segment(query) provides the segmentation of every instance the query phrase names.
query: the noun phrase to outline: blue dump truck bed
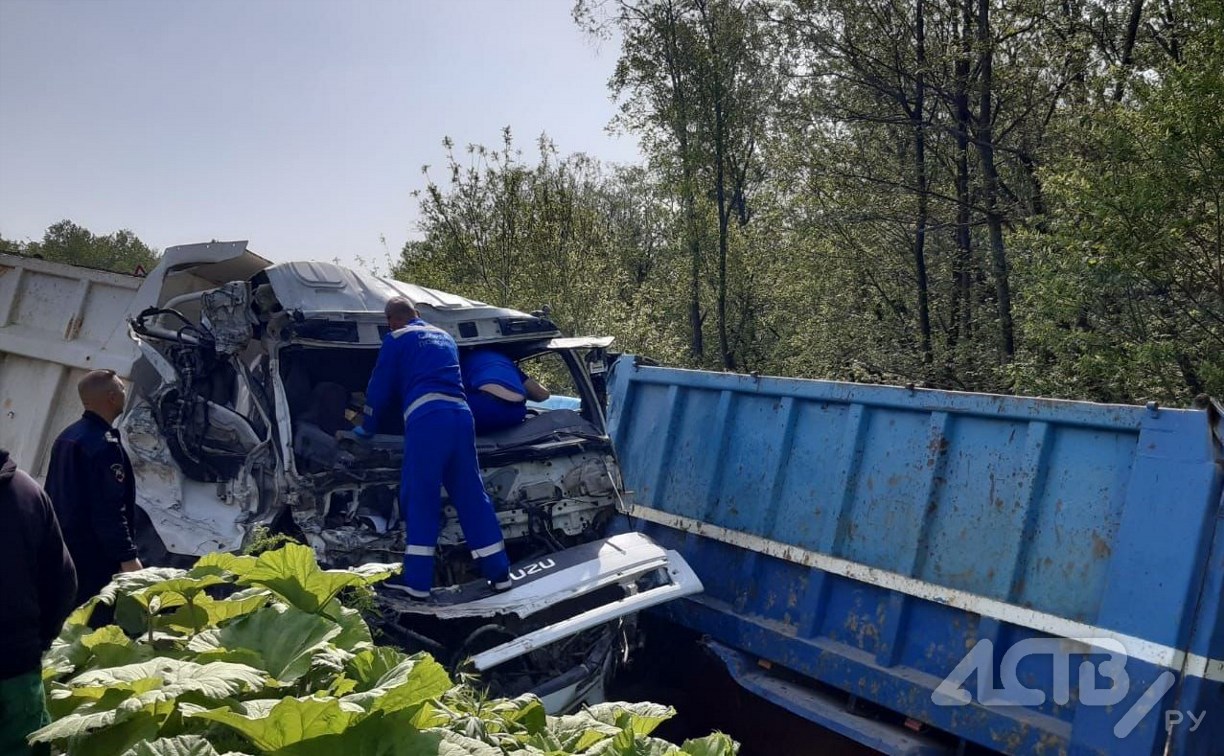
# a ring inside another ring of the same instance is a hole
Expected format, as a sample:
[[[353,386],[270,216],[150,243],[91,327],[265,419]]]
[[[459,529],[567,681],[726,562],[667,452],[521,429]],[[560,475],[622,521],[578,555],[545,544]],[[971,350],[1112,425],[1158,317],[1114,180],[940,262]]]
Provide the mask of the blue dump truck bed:
[[[886,753],[940,752],[949,741],[914,733],[921,728],[1009,754],[1224,754],[1224,541],[1220,423],[1209,411],[1122,406],[642,367],[627,355],[616,362],[609,380],[610,427],[630,496],[631,525],[683,554],[707,587],[704,593],[660,608],[667,618],[704,634],[743,686]]]

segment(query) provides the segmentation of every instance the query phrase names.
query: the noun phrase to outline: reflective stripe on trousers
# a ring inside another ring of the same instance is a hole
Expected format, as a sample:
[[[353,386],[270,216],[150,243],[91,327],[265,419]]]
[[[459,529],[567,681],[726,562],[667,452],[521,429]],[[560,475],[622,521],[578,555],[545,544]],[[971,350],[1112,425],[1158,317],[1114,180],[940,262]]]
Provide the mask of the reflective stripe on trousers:
[[[479,555],[479,566],[485,578],[497,583],[508,580],[509,564],[500,527],[493,505],[485,491],[478,464],[472,415],[463,402],[453,402],[413,417],[405,432],[405,452],[400,491],[401,514],[405,523],[408,547],[404,559],[404,585],[418,591],[428,591],[433,585],[434,555],[425,551],[435,548],[439,535],[441,515],[441,491],[444,486],[457,513],[468,548]]]
[[[489,557],[501,552],[505,551],[504,541],[500,541],[489,546],[472,550],[471,552],[473,559],[479,559]]]

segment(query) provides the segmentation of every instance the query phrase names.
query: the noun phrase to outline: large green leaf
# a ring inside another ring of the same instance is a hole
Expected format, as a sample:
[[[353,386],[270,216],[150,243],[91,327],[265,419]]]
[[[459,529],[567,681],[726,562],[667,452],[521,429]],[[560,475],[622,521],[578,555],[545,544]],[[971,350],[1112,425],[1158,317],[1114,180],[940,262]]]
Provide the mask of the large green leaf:
[[[109,625],[84,636],[80,640],[81,646],[89,652],[89,658],[81,662],[78,667],[93,669],[119,666],[146,661],[154,657],[154,649],[146,644],[140,644],[133,641],[117,626]]]
[[[194,659],[199,663],[225,662],[244,665],[257,669],[262,669],[265,663],[262,657],[257,653],[249,649],[238,648],[233,650],[221,647],[209,651],[195,652]],[[281,682],[269,677],[268,687],[278,687]]]
[[[267,678],[263,672],[245,665],[222,662],[202,664],[178,659],[158,658],[150,661],[83,673],[69,682],[75,688],[105,687],[114,690],[131,690],[142,696],[148,696],[156,690],[160,693],[153,698],[173,697],[186,692],[198,693],[213,700],[264,687]],[[152,688],[147,685],[151,682],[156,683]]]
[[[249,614],[265,606],[272,595],[261,588],[257,593],[241,596],[237,594],[223,599],[215,599],[207,595],[197,596],[192,606],[185,605],[180,607],[172,614],[159,619],[158,627],[186,634],[198,632],[205,629],[219,626],[229,621]]]
[[[739,750],[739,745],[730,737],[721,733],[715,733],[702,738],[686,740],[679,752],[690,756],[735,756]]]
[[[290,544],[278,550],[266,552],[258,557],[256,565],[239,578],[242,585],[262,585],[274,591],[294,606],[309,613],[319,613],[345,587],[364,584],[364,578],[352,572],[344,571],[325,571],[319,568],[313,550],[306,546]]]
[[[137,743],[126,751],[122,756],[221,756],[209,741],[197,735],[182,735],[170,738],[165,738]],[[226,756],[234,756],[232,752]]]
[[[598,721],[586,713],[549,717],[547,731],[553,738],[546,737],[541,733],[530,741],[538,747],[548,749],[555,738],[557,749],[569,753],[583,753],[596,744],[616,736],[622,732],[621,728]]]
[[[98,705],[89,704],[80,707],[71,714],[58,718],[48,725],[32,733],[29,739],[33,742],[46,742],[61,741],[84,735],[98,728],[114,726],[135,716],[142,708],[138,702],[128,706],[132,696],[131,690],[115,690],[98,696]]]
[[[82,753],[119,753],[136,741],[154,736],[161,722],[173,712],[174,704],[169,701],[144,702],[130,689],[99,690],[97,699],[80,707],[69,715],[59,718],[29,736],[32,742],[71,742],[75,744],[92,743],[90,747],[73,747],[71,751]]]
[[[263,751],[277,751],[304,740],[343,733],[360,714],[343,706],[338,699],[298,698],[287,698],[274,702],[265,700],[245,702],[240,713],[227,707],[201,711],[191,710],[185,716],[217,722],[240,733]]]
[[[71,612],[65,621],[64,628],[66,630],[72,628],[87,626],[94,609],[100,602],[99,598],[95,596],[82,605]]]
[[[539,698],[533,695],[528,694],[512,699],[503,699],[494,701],[482,708],[482,713],[496,717],[507,731],[520,731],[530,735],[543,731],[547,725],[547,716],[545,708]]]
[[[402,569],[402,563],[367,563],[349,569],[348,571],[359,576],[365,585],[371,585],[382,582],[394,575],[399,573]]]
[[[630,729],[625,729],[616,737],[603,741],[586,752],[592,756],[672,756],[680,750],[675,745],[663,740],[646,736],[637,735]]]
[[[350,652],[356,653],[373,647],[373,639],[368,625],[360,612],[354,609],[345,607],[334,601],[332,605],[324,614],[341,626],[342,632],[333,642],[336,646]]]
[[[257,560],[255,556],[237,555],[225,552],[214,552],[201,557],[190,570],[190,574],[197,577],[208,575],[233,575],[240,576],[245,574],[255,567]]]
[[[206,574],[201,576],[186,575],[162,581],[142,589],[139,593],[150,598],[154,596],[174,593],[190,601],[207,588],[229,583],[224,577],[218,575]]]
[[[115,575],[110,583],[100,591],[98,597],[102,603],[113,604],[117,596],[134,593],[162,582],[186,576],[188,572],[180,569],[156,567],[152,567],[133,572],[126,572]]]
[[[96,729],[87,734],[70,741],[69,752],[73,754],[111,754],[120,753],[136,744],[153,739],[157,736],[162,723],[172,711],[173,704],[163,703],[143,709],[127,719],[112,725]]]
[[[347,673],[356,683],[356,691],[366,691],[379,686],[380,682],[386,674],[406,661],[408,657],[397,649],[386,645],[358,652],[347,665]]]
[[[90,651],[81,642],[82,638],[91,633],[91,629],[85,625],[71,625],[64,628],[59,637],[53,641],[51,647],[43,658],[43,680],[55,679],[73,673],[90,658]]]
[[[221,628],[197,635],[188,645],[188,649],[198,653],[235,651],[254,654],[259,660],[258,668],[264,670],[274,679],[283,683],[296,681],[310,670],[312,657],[326,647],[329,641],[341,633],[341,629],[336,623],[317,615],[304,612],[295,608],[277,604],[263,608]]]
[[[448,730],[426,731],[426,735],[437,733],[441,735],[442,740],[439,744],[437,752],[438,756],[502,756],[502,749],[489,744],[481,740]]]
[[[659,725],[675,716],[676,712],[674,708],[648,702],[638,703],[610,702],[589,707],[584,711],[597,721],[620,728],[632,730],[635,735],[650,735]]]
[[[444,668],[427,654],[416,654],[383,673],[373,688],[345,696],[342,700],[372,711],[392,712],[416,706],[445,693],[452,687],[452,683]]]
[[[453,741],[455,734],[442,731],[421,732],[411,725],[410,717],[403,711],[391,713],[376,713],[366,717],[343,732],[302,741],[276,752],[274,756],[470,756],[474,754],[481,756],[501,756],[502,751],[480,742],[473,743],[469,749]]]

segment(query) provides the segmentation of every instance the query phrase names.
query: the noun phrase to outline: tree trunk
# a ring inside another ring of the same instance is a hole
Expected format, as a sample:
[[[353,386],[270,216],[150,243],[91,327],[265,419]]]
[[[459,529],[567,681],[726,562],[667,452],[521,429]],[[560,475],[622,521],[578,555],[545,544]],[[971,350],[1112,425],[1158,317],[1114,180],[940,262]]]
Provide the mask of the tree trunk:
[[[954,290],[949,337],[949,347],[954,349],[960,338],[969,339],[973,314],[972,287],[971,209],[969,190],[969,132],[970,128],[969,81],[971,46],[970,31],[972,22],[970,0],[962,0],[962,17],[959,32],[961,47],[960,54],[955,63],[955,80],[954,103],[955,116],[956,172],[955,185],[957,201],[956,238],[957,249],[954,270]]]
[[[1044,197],[1044,191],[1041,178],[1038,172],[1036,163],[1032,155],[1028,150],[1024,150],[1017,156],[1028,178],[1031,195],[1029,202],[1029,208],[1033,217],[1036,230],[1043,234],[1049,232],[1049,222],[1046,215],[1047,209]]]
[[[691,265],[689,310],[691,334],[690,346],[691,356],[698,361],[704,357],[703,318],[701,309],[700,286],[700,279],[701,257],[699,241],[695,233],[690,232],[690,247]],[[690,195],[687,200],[689,220],[688,224],[692,229],[696,224],[695,219],[694,200]]]
[[[702,4],[701,8],[706,33],[711,69],[708,73],[712,97],[714,124],[714,147],[715,195],[718,220],[718,254],[716,323],[721,361],[724,369],[734,370],[736,366],[729,342],[727,318],[727,268],[729,224],[731,211],[727,194],[727,115],[726,88],[722,77],[724,73],[717,36],[718,20],[713,17],[714,9]]]
[[[734,370],[736,366],[735,358],[731,351],[728,336],[726,311],[727,291],[727,269],[729,218],[729,210],[726,199],[725,180],[725,173],[720,156],[717,171],[717,181],[716,194],[718,207],[719,239],[717,312],[717,322],[719,345],[723,366],[726,370]],[[717,152],[721,153],[723,148],[717,148]]]
[[[695,191],[694,185],[695,179],[690,168],[686,167],[684,171],[682,198],[685,215],[685,225],[690,261],[689,300],[690,342],[690,353],[694,359],[700,361],[704,356],[703,319],[700,294],[701,278],[701,252],[697,218]],[[682,152],[688,162],[686,140],[682,140]]]
[[[1120,103],[1123,98],[1125,79],[1133,62],[1133,53],[1142,16],[1144,0],[1133,0],[1131,7],[1121,52],[1120,69],[1113,94],[1113,100]]]
[[[696,204],[696,176],[688,136],[688,129],[691,119],[690,109],[685,83],[680,72],[679,59],[681,54],[677,37],[678,22],[674,6],[669,3],[666,7],[666,57],[674,107],[671,126],[676,140],[678,155],[681,166],[681,202],[684,213],[684,234],[690,262],[689,299],[690,356],[699,363],[704,357],[703,318],[701,307],[701,249]]]
[[[1002,227],[1002,216],[998,209],[999,179],[994,155],[992,114],[993,84],[993,42],[990,24],[990,0],[978,0],[978,17],[977,38],[979,46],[979,71],[980,99],[977,128],[975,134],[983,177],[983,192],[991,250],[992,270],[996,293],[1001,343],[1005,361],[1010,362],[1015,352],[1008,265]]]
[[[911,116],[914,130],[915,150],[915,168],[918,206],[914,242],[914,255],[918,292],[918,310],[922,358],[924,363],[929,364],[932,358],[931,329],[929,305],[928,277],[925,254],[925,242],[928,219],[928,181],[925,151],[926,145],[925,122],[925,72],[926,58],[925,53],[924,0],[917,0],[916,23],[917,66],[915,81],[915,104]]]
[[[727,266],[730,208],[727,200],[725,159],[726,161],[725,115],[721,99],[721,87],[716,85],[715,116],[715,189],[718,219],[718,268],[716,318],[720,353],[723,367],[728,370],[735,370],[735,360],[729,345],[726,310],[727,292]]]

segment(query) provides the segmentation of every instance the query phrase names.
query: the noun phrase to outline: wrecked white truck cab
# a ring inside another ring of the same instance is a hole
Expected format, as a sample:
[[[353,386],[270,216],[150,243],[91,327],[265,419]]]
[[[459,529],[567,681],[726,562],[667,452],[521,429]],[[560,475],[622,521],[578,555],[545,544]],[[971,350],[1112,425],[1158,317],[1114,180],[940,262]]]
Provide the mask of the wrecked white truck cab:
[[[606,678],[634,646],[636,611],[702,590],[700,582],[679,556],[634,533],[609,536],[605,527],[621,508],[621,479],[603,417],[608,338],[565,338],[544,314],[529,315],[322,262],[272,263],[248,251],[245,242],[217,242],[170,248],[131,297],[124,341],[109,335],[94,353],[64,351],[65,359],[40,358],[26,334],[27,295],[38,296],[79,274],[83,288],[81,311],[88,311],[95,272],[6,257],[5,295],[12,327],[0,321],[0,364],[30,372],[42,361],[79,372],[93,365],[114,365],[131,384],[128,409],[119,422],[138,482],[137,541],[146,562],[172,565],[212,551],[238,551],[264,530],[289,533],[312,546],[323,563],[333,566],[400,561],[405,546],[398,501],[403,436],[389,433],[359,445],[350,439],[386,327],[383,309],[390,297],[405,296],[415,303],[425,320],[452,333],[461,350],[477,346],[500,350],[567,397],[564,409],[534,408],[521,426],[477,439],[483,480],[494,503],[513,565],[511,591],[495,596],[478,580],[453,508],[446,505],[437,558],[436,600],[422,605],[379,592],[381,630],[410,651],[426,650],[454,668],[469,664],[499,694],[537,693],[553,713],[600,700]]]
[[[535,361],[550,361],[549,375],[563,371],[580,400],[580,410],[534,410],[522,426],[478,439],[482,470],[513,556],[526,557],[586,541],[616,510],[621,481],[604,426],[600,380],[610,339],[565,339],[547,319],[319,262],[269,264],[237,242],[174,248],[179,263],[166,266],[157,303],[135,315],[130,327],[141,354],[130,375],[136,391],[121,423],[139,483],[140,501],[160,542],[146,547],[186,556],[241,548],[260,525],[303,537],[324,562],[338,566],[400,559],[404,543],[397,502],[403,436],[388,434],[362,446],[344,441],[363,405],[363,393],[387,327],[382,312],[390,297],[404,296],[415,302],[425,320],[452,333],[461,349],[477,346],[499,349],[531,371]],[[466,579],[458,522],[449,506],[440,541],[441,583]]]

